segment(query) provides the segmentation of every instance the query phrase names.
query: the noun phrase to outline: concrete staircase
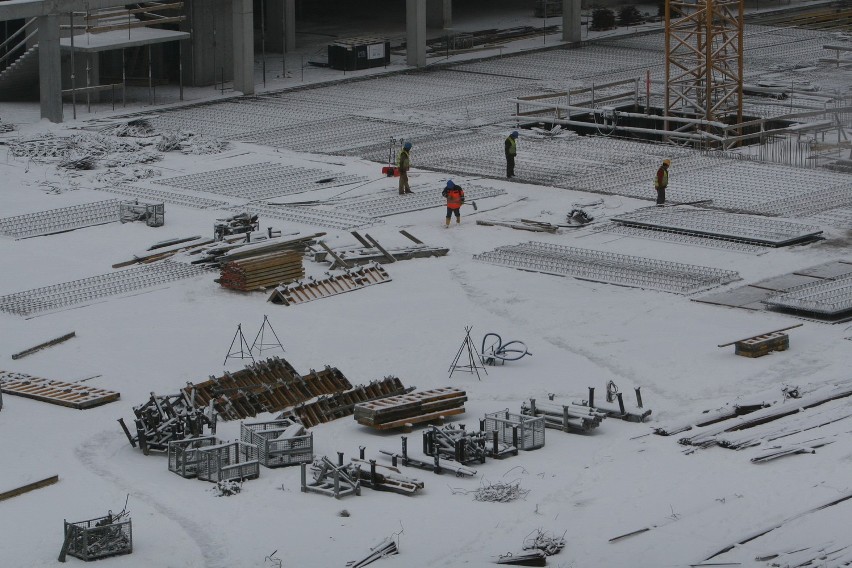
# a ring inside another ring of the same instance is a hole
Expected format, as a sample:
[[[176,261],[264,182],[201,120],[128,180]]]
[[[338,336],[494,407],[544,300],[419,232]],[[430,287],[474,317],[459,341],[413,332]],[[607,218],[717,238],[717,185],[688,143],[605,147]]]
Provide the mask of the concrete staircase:
[[[26,51],[8,67],[0,73],[0,101],[17,101],[37,99],[39,92],[39,69],[38,46],[34,45]]]

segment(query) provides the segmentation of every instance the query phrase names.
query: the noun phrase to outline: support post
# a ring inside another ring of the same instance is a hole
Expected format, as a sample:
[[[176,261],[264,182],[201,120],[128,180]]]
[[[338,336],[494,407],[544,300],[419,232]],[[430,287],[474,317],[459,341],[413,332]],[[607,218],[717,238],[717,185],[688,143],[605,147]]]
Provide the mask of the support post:
[[[283,0],[283,21],[284,43],[284,49],[285,53],[295,51],[296,47],[296,19],[295,0]]]
[[[581,0],[562,0],[563,5],[562,16],[562,40],[565,42],[581,42]]]
[[[41,117],[55,123],[63,122],[62,94],[61,89],[61,62],[59,14],[38,17],[37,21],[38,29],[39,57],[40,107]]]
[[[426,67],[426,0],[406,0],[406,24],[407,36],[406,40],[407,62],[408,66],[421,67]]]
[[[254,94],[254,77],[253,4],[252,0],[232,0],[233,50],[233,65],[234,89],[248,95]]]

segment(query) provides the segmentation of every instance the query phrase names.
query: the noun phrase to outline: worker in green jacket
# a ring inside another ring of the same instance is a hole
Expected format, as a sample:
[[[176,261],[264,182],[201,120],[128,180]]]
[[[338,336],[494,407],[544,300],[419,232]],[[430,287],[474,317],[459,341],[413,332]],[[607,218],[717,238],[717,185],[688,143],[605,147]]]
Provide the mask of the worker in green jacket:
[[[410,168],[410,151],[412,147],[412,142],[405,142],[403,148],[399,153],[397,160],[397,165],[399,172],[399,193],[400,195],[412,193],[410,189],[408,177],[408,171]]]
[[[507,178],[512,178],[514,175],[515,158],[517,153],[517,141],[519,134],[517,131],[513,131],[506,139],[504,144],[507,170]]]

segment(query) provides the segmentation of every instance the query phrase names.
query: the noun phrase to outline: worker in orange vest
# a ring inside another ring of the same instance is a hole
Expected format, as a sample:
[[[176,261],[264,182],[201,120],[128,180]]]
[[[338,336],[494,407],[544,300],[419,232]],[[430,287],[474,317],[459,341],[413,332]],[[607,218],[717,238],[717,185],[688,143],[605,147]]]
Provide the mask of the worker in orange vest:
[[[460,208],[465,201],[464,191],[461,186],[454,184],[453,180],[448,180],[444,189],[441,195],[447,199],[447,208],[445,226],[449,227],[452,215],[454,214],[456,218],[456,222],[460,224]]]

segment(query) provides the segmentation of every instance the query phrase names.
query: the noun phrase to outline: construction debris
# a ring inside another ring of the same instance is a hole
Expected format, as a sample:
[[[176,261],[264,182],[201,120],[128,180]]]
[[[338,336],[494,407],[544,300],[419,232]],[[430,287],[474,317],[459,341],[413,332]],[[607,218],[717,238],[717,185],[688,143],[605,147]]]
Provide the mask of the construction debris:
[[[202,437],[206,427],[215,435],[217,417],[216,413],[202,407],[197,407],[184,392],[173,395],[159,396],[152,393],[149,400],[145,403],[134,407],[136,436],[132,436],[123,418],[117,419],[133,448],[138,445],[146,456],[152,451],[168,452],[170,442]]]
[[[566,221],[568,225],[573,227],[578,226],[584,226],[592,222],[594,218],[581,209],[574,209],[566,215]]]
[[[529,535],[524,539],[523,550],[541,550],[545,555],[550,556],[557,554],[566,546],[565,536],[566,532],[559,538],[551,533],[538,529]]]
[[[498,226],[521,230],[536,232],[545,232],[553,234],[559,232],[559,227],[549,223],[524,219],[513,221],[483,220],[479,218],[476,222],[477,225],[488,226]]]
[[[490,483],[482,482],[479,488],[475,490],[468,490],[456,488],[451,489],[453,494],[473,494],[476,501],[493,502],[510,502],[520,498],[525,499],[530,490],[521,488],[519,480],[507,483],[502,482]]]
[[[375,460],[366,460],[353,458],[348,468],[351,477],[359,479],[362,487],[366,487],[374,490],[392,492],[404,495],[413,495],[425,486],[424,482],[417,479],[404,476],[396,467],[377,464]]]
[[[370,548],[370,553],[360,560],[347,562],[346,566],[352,568],[360,568],[372,563],[377,560],[389,556],[399,554],[398,546],[394,538],[388,537],[378,544]]]
[[[464,403],[467,399],[465,391],[452,387],[444,387],[435,389],[410,393],[405,395],[390,397],[368,402],[356,404],[354,408],[355,420],[360,424],[381,430],[404,427],[410,424],[439,420],[447,416],[460,414],[464,412]]]
[[[246,212],[242,212],[227,218],[217,219],[214,225],[214,238],[217,242],[223,240],[225,236],[255,232],[259,230],[259,224],[258,215],[253,215]]]
[[[226,480],[224,481],[220,481],[211,489],[217,497],[227,496],[231,496],[241,493],[243,480]]]
[[[624,420],[630,422],[644,422],[652,413],[652,410],[643,408],[643,403],[641,395],[641,387],[635,387],[636,402],[637,406],[640,410],[636,411],[631,411],[626,408],[623,395],[613,381],[609,381],[606,387],[606,398],[605,402],[597,402],[595,399],[595,387],[589,387],[589,396],[588,400],[576,401],[573,404],[590,407],[597,411],[605,413],[607,416]],[[549,395],[549,399],[553,400],[553,395]],[[617,400],[617,406],[611,404]]]
[[[403,465],[431,471],[437,474],[442,474],[445,470],[453,473],[457,476],[472,476],[477,474],[476,470],[460,464],[451,460],[441,459],[440,453],[436,452],[431,463],[426,461],[411,457],[408,453],[407,442],[407,436],[401,436],[401,454],[386,450],[380,450],[380,454],[390,458],[394,467],[401,463]]]
[[[247,423],[241,423],[240,438],[243,442],[254,445],[258,448],[258,459],[261,465],[271,468],[302,463],[311,463],[313,459],[313,434],[306,432],[303,425],[287,419],[277,419],[277,420]]]
[[[353,494],[360,495],[360,480],[350,476],[347,468],[341,464],[336,466],[327,457],[323,456],[322,458],[314,462],[311,467],[314,478],[314,482],[308,483],[307,478],[307,464],[301,463],[301,491],[318,493],[339,499],[340,497]]]
[[[606,417],[606,413],[598,410],[596,408],[573,403],[560,404],[553,401],[543,402],[538,402],[534,398],[522,404],[521,411],[522,415],[538,417],[544,417],[545,427],[557,429],[567,432],[587,432],[599,427],[602,420]]]
[[[376,262],[381,264],[416,258],[436,257],[445,256],[450,250],[446,248],[430,247],[404,230],[400,230],[401,234],[416,244],[412,246],[404,247],[385,248],[374,238],[367,234],[363,236],[356,231],[349,232],[364,246],[360,248],[343,248],[331,249],[324,243],[319,243],[323,250],[313,250],[313,260],[320,262],[328,261],[327,257],[331,256],[331,268],[347,268]]]
[[[508,553],[499,557],[496,563],[506,565],[529,566],[546,566],[546,554],[539,550],[534,550],[530,551],[517,553]]]
[[[527,355],[532,356],[527,347],[522,341],[514,340],[508,342],[504,344],[501,337],[497,333],[489,332],[484,335],[482,340],[481,359],[484,364],[493,366],[496,365],[502,365],[507,361],[516,361]]]
[[[114,391],[72,383],[36,377],[22,373],[17,373],[0,370],[0,390],[5,393],[77,409],[87,409],[118,400],[120,393]]]
[[[751,358],[760,357],[767,354],[772,351],[782,351],[789,348],[789,339],[788,335],[781,332],[803,326],[803,323],[743,339],[723,344],[718,345],[718,348],[735,345],[735,354]]]
[[[208,264],[220,267],[226,263],[279,252],[292,252],[303,253],[308,246],[314,243],[316,239],[326,234],[324,233],[317,233],[286,240],[277,240],[275,233],[270,229],[265,235],[249,233],[225,237],[223,241],[212,244],[200,251],[194,251],[189,254],[204,254],[201,258],[192,261],[192,264]],[[252,238],[254,242],[245,239]]]
[[[132,525],[129,513],[126,509],[113,516],[111,511],[104,517],[72,523],[64,521],[64,540],[58,560],[65,563],[67,555],[87,561],[113,556],[132,553]]]
[[[313,402],[301,404],[285,412],[284,416],[293,415],[307,428],[343,417],[352,415],[356,404],[409,393],[414,387],[405,388],[398,377],[386,377],[381,380],[371,382],[367,385],[358,385],[348,390],[334,394],[321,396]]]
[[[14,361],[41,350],[64,342],[76,336],[74,331],[69,333],[48,341],[39,344],[14,354],[11,357]]]
[[[306,302],[390,281],[391,277],[382,266],[375,263],[371,266],[366,266],[346,270],[343,274],[333,275],[321,280],[316,280],[311,277],[307,279],[280,286],[274,290],[268,301],[287,306]]]

